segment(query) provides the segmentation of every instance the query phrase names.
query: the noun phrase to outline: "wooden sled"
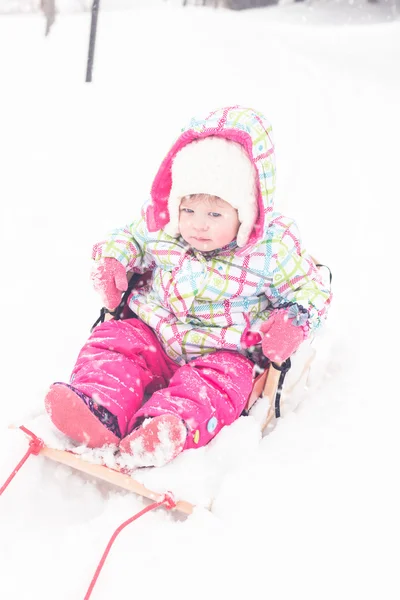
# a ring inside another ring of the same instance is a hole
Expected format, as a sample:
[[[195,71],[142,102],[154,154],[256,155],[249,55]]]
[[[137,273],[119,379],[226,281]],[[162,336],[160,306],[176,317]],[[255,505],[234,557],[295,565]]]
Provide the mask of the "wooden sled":
[[[71,451],[54,449],[44,445],[40,449],[39,454],[56,462],[70,467],[126,490],[133,492],[154,502],[161,502],[165,494],[163,494],[150,490],[141,483],[128,474],[123,472],[103,465],[91,463],[81,458],[76,454]],[[246,406],[246,410],[250,410],[259,397],[268,397],[269,401],[269,408],[264,421],[261,426],[263,432],[275,415],[275,406],[274,402],[281,372],[271,365],[269,369],[257,377],[254,382],[252,393]],[[192,513],[195,506],[189,502],[182,500],[176,502],[174,509],[188,515]]]
[[[65,465],[132,492],[156,502],[160,502],[165,495],[150,490],[127,473],[101,465],[88,462],[70,451],[53,449],[44,445],[39,453],[44,456],[54,461]],[[262,373],[254,380],[252,392],[245,408],[246,414],[259,398],[269,398],[269,407],[267,413],[261,425],[261,429],[263,433],[274,417],[280,414],[276,412],[275,401],[278,390],[281,373],[279,369],[270,364],[269,368]],[[145,282],[147,275],[141,276],[129,274],[128,279],[130,280],[128,288],[118,309],[113,311],[103,308],[98,319],[93,326],[91,330],[100,322],[113,318],[125,318],[126,305],[132,286],[140,281]],[[195,505],[183,500],[176,502],[175,509],[185,514],[191,514]],[[303,371],[303,375],[309,368],[313,357],[306,362]],[[314,258],[313,259],[317,267],[323,266]]]
[[[161,504],[165,499],[166,494],[155,492],[147,488],[141,483],[125,472],[102,465],[89,462],[70,451],[54,449],[47,446],[31,432],[23,428],[27,434],[32,436],[31,442],[37,443],[37,450],[31,453],[39,454],[56,462],[70,467],[121,488],[132,492]],[[264,432],[275,416],[280,416],[279,409],[279,400],[276,407],[276,398],[280,396],[279,383],[282,371],[270,364],[269,368],[262,373],[254,380],[252,392],[245,408],[246,415],[259,398],[268,398],[269,406],[264,419],[261,423],[261,431]],[[117,310],[113,312],[103,308],[98,319],[93,326],[92,330],[98,323],[111,318],[124,318],[127,300],[133,284],[139,276],[129,277],[130,283],[121,303]],[[193,512],[194,504],[180,499],[172,508],[188,515]],[[305,363],[298,381],[308,371],[315,354],[315,350],[312,355]],[[18,464],[17,469],[12,475],[0,491],[0,495],[20,467]],[[313,259],[317,267],[323,266]],[[145,281],[146,276],[140,276],[141,280]],[[21,465],[25,462],[26,457],[21,461]]]

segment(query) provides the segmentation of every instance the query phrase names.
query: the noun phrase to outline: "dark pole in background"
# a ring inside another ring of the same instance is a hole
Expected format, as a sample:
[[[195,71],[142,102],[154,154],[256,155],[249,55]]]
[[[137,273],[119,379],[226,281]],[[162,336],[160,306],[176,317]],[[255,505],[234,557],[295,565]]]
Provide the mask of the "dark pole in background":
[[[88,55],[86,77],[86,82],[92,82],[92,75],[94,56],[96,38],[97,28],[98,15],[99,11],[100,0],[93,0],[91,12],[91,24]]]

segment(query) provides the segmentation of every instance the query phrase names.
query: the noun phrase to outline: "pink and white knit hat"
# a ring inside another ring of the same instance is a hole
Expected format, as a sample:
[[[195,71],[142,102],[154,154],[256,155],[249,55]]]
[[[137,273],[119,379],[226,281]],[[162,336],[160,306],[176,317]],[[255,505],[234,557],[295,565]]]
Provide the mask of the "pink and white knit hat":
[[[168,208],[170,220],[164,229],[167,234],[175,237],[179,236],[179,206],[183,197],[193,194],[208,194],[216,196],[227,202],[238,211],[238,217],[241,224],[237,236],[237,243],[239,247],[245,246],[248,240],[258,215],[256,191],[256,170],[246,151],[239,143],[228,140],[222,137],[211,136],[189,143],[177,153],[173,161],[171,170],[172,176],[172,185],[168,202]]]

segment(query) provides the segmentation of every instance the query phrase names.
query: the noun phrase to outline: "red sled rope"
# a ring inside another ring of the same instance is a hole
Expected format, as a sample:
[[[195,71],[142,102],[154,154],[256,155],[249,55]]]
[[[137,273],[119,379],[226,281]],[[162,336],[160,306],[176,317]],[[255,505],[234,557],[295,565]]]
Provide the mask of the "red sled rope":
[[[165,506],[169,510],[176,508],[177,504],[174,499],[171,493],[169,492],[161,496],[159,500],[154,502],[137,513],[120,525],[115,531],[111,537],[101,558],[95,572],[85,596],[83,600],[89,600],[95,585],[106,560],[111,548],[120,532],[127,526],[145,514],[161,506]],[[29,447],[24,456],[12,472],[0,489],[0,495],[4,492],[31,454],[38,455],[46,448],[44,442],[32,432],[24,426],[18,427],[30,438]]]
[[[29,446],[27,451],[24,456],[12,472],[3,485],[0,489],[0,497],[10,483],[14,478],[26,461],[31,455],[38,455],[41,451],[44,446],[44,442],[32,432],[23,426],[18,427],[27,435],[31,438],[29,442]]]
[[[99,575],[104,565],[106,559],[115,540],[118,535],[125,527],[145,514],[163,505],[170,510],[177,506],[171,493],[167,492],[160,501],[151,504],[140,511],[119,526],[111,537],[101,558],[84,599],[85,600],[89,600],[90,597]]]
[[[116,538],[124,528],[145,514],[161,506],[165,506],[169,511],[178,507],[171,492],[168,492],[163,495],[158,495],[159,499],[137,513],[121,524],[115,531],[111,537],[101,558],[95,572],[85,596],[83,600],[89,600],[95,585],[109,553]],[[31,454],[38,455],[47,449],[42,439],[37,436],[31,431],[23,426],[18,427],[30,438],[28,450],[7,479],[0,489],[0,495],[4,492]],[[98,467],[100,465],[93,465]]]

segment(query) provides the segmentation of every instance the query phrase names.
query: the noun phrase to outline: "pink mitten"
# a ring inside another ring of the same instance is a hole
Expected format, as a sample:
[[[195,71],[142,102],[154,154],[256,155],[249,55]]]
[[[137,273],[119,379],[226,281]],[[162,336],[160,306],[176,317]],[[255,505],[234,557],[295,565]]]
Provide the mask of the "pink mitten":
[[[304,322],[307,318],[307,313],[300,313],[296,304],[288,309],[278,309],[272,312],[268,320],[261,326],[260,331],[264,334],[262,340],[262,347],[264,355],[272,361],[277,363],[281,363],[294,353],[307,336],[308,327]]]
[[[117,259],[107,257],[96,261],[91,273],[91,278],[95,289],[101,296],[104,306],[111,310],[117,308],[121,301],[122,293],[128,288],[128,282],[125,267]]]

